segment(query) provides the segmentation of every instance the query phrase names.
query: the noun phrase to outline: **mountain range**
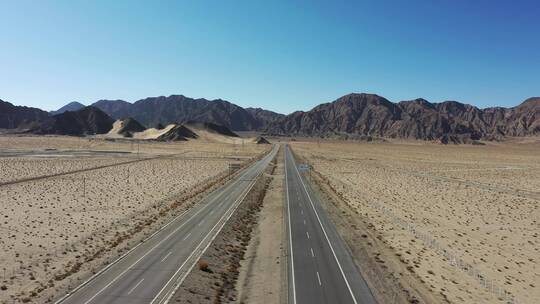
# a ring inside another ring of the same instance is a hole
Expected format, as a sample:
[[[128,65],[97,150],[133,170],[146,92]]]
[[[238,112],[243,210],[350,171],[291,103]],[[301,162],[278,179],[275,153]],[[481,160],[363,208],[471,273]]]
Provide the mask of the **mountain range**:
[[[514,108],[492,108],[480,109],[474,106],[453,101],[447,101],[439,103],[431,103],[423,99],[418,99],[393,103],[383,97],[372,94],[349,94],[329,103],[319,105],[307,112],[299,111],[290,114],[270,124],[265,132],[273,135],[330,137],[339,138],[356,138],[360,136],[413,139],[432,140],[437,140],[442,142],[467,143],[482,139],[487,140],[497,140],[509,136],[521,136],[540,135],[540,97],[530,98]]]
[[[115,119],[127,117],[132,117],[147,127],[155,126],[160,123],[165,125],[171,123],[184,123],[189,121],[208,122],[224,126],[235,131],[265,130],[268,125],[284,115],[261,109],[246,109],[221,99],[213,100],[188,98],[182,95],[172,95],[167,97],[163,96],[157,97],[151,97],[134,102],[133,104],[122,100],[100,100],[91,105],[100,109]]]
[[[479,140],[497,140],[510,136],[529,136],[540,135],[540,97],[534,97],[526,100],[518,106],[510,108],[495,107],[482,109],[455,101],[446,101],[439,103],[432,103],[424,99],[417,99],[395,103],[375,94],[347,94],[333,102],[321,104],[308,111],[299,111],[286,115],[258,108],[244,108],[224,100],[195,99],[179,95],[152,97],[131,103],[121,100],[101,100],[93,103],[88,111],[72,117],[73,110],[80,112],[84,105],[73,101],[57,111],[49,113],[35,108],[19,107],[0,100],[0,128],[34,128],[38,134],[54,131],[58,135],[64,132],[69,135],[92,134],[99,132],[115,120],[130,117],[148,127],[173,123],[210,123],[238,131],[259,131],[269,135],[292,136],[305,136],[339,138],[370,138],[375,137],[433,140],[445,143],[467,143]],[[71,130],[65,123],[79,126]],[[61,124],[54,118],[61,115]],[[96,116],[100,123],[95,120]]]

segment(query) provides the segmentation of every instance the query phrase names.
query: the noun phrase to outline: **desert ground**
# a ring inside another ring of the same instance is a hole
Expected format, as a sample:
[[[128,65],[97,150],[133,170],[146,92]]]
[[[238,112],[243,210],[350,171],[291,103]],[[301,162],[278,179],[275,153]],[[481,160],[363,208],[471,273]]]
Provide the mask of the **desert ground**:
[[[329,141],[291,141],[294,152],[313,166],[314,175],[320,174],[357,216],[364,218],[405,270],[406,274],[386,263],[395,276],[414,276],[410,283],[419,284],[434,295],[432,299],[444,303],[540,303],[540,240],[540,141],[533,140],[526,143],[489,143],[484,146],[462,145],[444,145],[414,142],[380,143],[361,143]],[[354,240],[359,243],[364,241],[365,234]],[[358,227],[350,227],[351,232]]]
[[[133,234],[149,235],[154,222],[207,188],[227,175],[229,163],[247,163],[268,149],[270,145],[257,145],[239,140],[211,140],[211,136],[200,140],[172,143],[126,140],[107,140],[96,138],[80,138],[61,136],[0,136],[0,231],[0,303],[35,301],[44,302],[80,282],[98,269],[101,265],[88,266],[96,260],[106,264],[139,239]],[[44,299],[41,294],[49,294]]]

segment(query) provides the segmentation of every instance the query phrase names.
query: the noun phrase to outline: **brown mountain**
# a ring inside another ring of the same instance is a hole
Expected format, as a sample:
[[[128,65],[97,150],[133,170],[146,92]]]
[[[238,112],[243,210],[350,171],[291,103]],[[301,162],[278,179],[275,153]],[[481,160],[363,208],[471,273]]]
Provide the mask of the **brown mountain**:
[[[249,107],[244,109],[249,113],[258,121],[259,121],[263,128],[285,117],[285,115],[271,111],[260,108],[253,108]]]
[[[16,106],[8,102],[0,100],[0,128],[9,129],[25,129],[30,128],[49,118],[49,113],[36,108],[27,107],[23,106]]]
[[[133,104],[120,100],[100,100],[92,105],[100,109],[112,117],[118,119],[124,117],[132,117],[146,126],[153,126],[160,123],[165,125],[171,123],[184,123],[190,121],[194,121],[212,123],[226,127],[230,129],[239,131],[258,130],[265,129],[269,123],[268,119],[272,114],[281,115],[270,111],[261,112],[257,110],[257,115],[243,108],[224,100],[219,99],[215,100],[197,99],[186,97],[182,95],[172,95],[167,97],[163,96],[157,97],[151,97],[137,101]]]
[[[85,107],[86,106],[76,101],[74,101],[65,105],[59,109],[55,111],[52,111],[48,112],[52,115],[55,115],[63,113],[67,111],[76,111],[81,109]]]
[[[67,111],[61,114],[55,115],[51,117],[30,131],[35,134],[47,134],[70,135],[80,136],[83,135],[104,134],[108,132],[112,129],[114,121],[112,118],[102,111],[97,108],[89,106],[77,111]]]
[[[531,98],[515,108],[491,108],[483,110],[473,106],[454,101],[447,101],[440,103],[431,103],[423,99],[392,103],[383,97],[372,94],[350,94],[340,98],[333,102],[322,104],[307,112],[294,112],[273,123],[267,128],[266,133],[274,135],[291,135],[329,137],[353,137],[364,136],[432,140],[438,140],[445,143],[449,142],[462,143],[470,142],[481,139],[496,139],[506,136],[540,135],[540,98]]]

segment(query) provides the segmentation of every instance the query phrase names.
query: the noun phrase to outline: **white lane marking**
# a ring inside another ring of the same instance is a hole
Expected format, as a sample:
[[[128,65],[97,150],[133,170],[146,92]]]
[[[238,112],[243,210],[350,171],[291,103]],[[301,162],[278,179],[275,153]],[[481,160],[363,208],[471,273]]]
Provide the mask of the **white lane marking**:
[[[191,234],[191,232],[189,232],[183,239],[184,242]]]
[[[79,285],[69,293],[64,296],[55,302],[55,304],[59,304],[65,301],[77,292],[91,283],[99,276],[106,272],[142,245],[164,230],[173,223],[193,209],[188,209],[181,213],[135,246],[126,252],[124,254],[88,279]],[[187,220],[182,226],[194,218],[197,214],[208,206],[214,203],[214,201],[235,184],[236,184],[240,181],[248,174],[249,170],[254,168],[260,163],[255,161],[255,163],[243,169],[244,171],[240,177],[232,183],[223,186],[220,193],[216,195],[204,206]],[[104,288],[102,289],[89,300],[85,304],[90,302],[105,289],[125,273],[123,272]],[[140,261],[138,260],[127,269],[130,268]],[[209,198],[213,193],[206,197]]]
[[[290,248],[291,265],[292,283],[293,303],[291,304],[296,304],[296,292],[295,287],[294,264],[294,256],[292,243],[291,220],[290,218],[291,216],[289,198],[289,193],[287,167],[287,152],[288,148],[286,145],[284,150],[285,158],[284,156],[285,162],[285,169],[286,189],[286,193],[288,213],[289,242]]]
[[[316,274],[317,272],[317,276],[319,285],[322,285],[319,273],[317,270]]]
[[[228,189],[239,182],[248,172],[244,172],[241,178],[240,178],[227,186],[217,195],[209,202],[204,206],[196,212],[188,219],[159,242],[142,256],[132,264],[123,271],[106,285],[85,302],[83,304],[87,304],[91,302],[101,293],[115,282],[133,267],[137,264],[160,245],[167,240],[180,229],[188,223],[200,213],[204,210],[225,193],[226,193]],[[62,299],[65,300],[66,298]]]
[[[324,227],[321,221],[317,211],[314,206],[314,204],[309,193],[305,184],[298,170],[295,165],[296,172],[303,186],[305,193],[306,193],[309,200],[312,208],[323,232],[335,259],[337,264],[344,279],[351,296],[355,304],[358,304],[353,292],[347,279],[344,272],[331,243]]]
[[[195,265],[200,257],[208,248],[212,243],[241,203],[245,198],[254,186],[256,181],[264,172],[262,169],[252,180],[251,184],[246,190],[240,193],[241,197],[234,202],[231,207],[227,210],[216,224],[212,228],[195,249],[192,254],[188,257],[180,267],[158,293],[149,304],[153,304],[160,295],[166,288],[175,277],[182,269],[187,262],[196,254],[199,247],[203,244],[205,240],[215,229],[219,224],[222,219],[227,216],[227,219],[222,223],[220,227],[208,243],[203,250],[201,250],[199,255],[197,258],[185,274],[177,282],[176,287],[174,287],[168,296],[159,302],[167,304],[176,293],[178,289],[181,285],[184,280],[191,271],[190,271]],[[268,164],[262,166],[261,164],[265,163],[264,159],[259,161],[259,168],[264,169]],[[270,160],[274,157],[276,153],[272,153],[267,155]]]
[[[306,231],[307,238],[310,239],[309,232]]]
[[[313,248],[309,248],[311,249],[311,253],[312,257],[314,257],[314,253]]]
[[[131,288],[127,294],[129,295],[130,294],[144,281],[144,278],[142,279],[132,288]]]
[[[205,219],[203,219],[196,225],[199,226],[205,222]]]
[[[214,212],[214,210],[212,210],[208,213],[211,214],[215,213]]]
[[[303,216],[303,209],[301,209],[301,213]]]
[[[303,224],[306,225],[306,220],[303,220]]]
[[[161,263],[162,262],[168,258],[172,253],[173,252],[169,252],[166,256],[161,259]]]

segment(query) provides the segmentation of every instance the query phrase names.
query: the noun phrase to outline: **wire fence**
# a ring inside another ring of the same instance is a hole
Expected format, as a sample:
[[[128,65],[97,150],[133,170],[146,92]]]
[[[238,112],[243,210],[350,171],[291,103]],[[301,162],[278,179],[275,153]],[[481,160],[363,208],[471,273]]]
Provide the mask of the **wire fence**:
[[[443,246],[429,233],[420,231],[417,227],[409,222],[398,217],[392,212],[392,209],[374,201],[373,206],[384,214],[391,218],[392,222],[401,228],[405,230],[423,242],[424,246],[433,249],[435,252],[444,257],[448,264],[464,272],[480,283],[480,285],[493,295],[511,304],[518,304],[520,303],[516,297],[506,290],[498,285],[495,281],[484,274],[469,263],[464,261],[458,256]]]

